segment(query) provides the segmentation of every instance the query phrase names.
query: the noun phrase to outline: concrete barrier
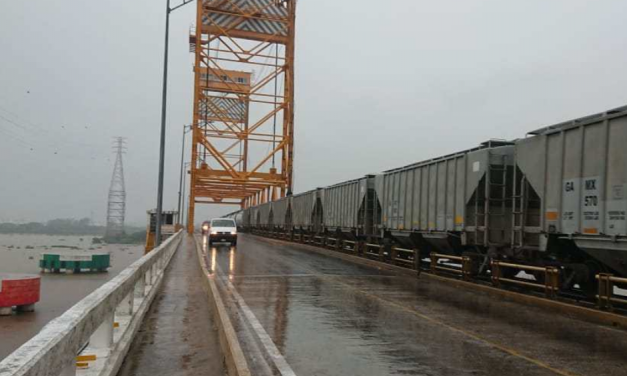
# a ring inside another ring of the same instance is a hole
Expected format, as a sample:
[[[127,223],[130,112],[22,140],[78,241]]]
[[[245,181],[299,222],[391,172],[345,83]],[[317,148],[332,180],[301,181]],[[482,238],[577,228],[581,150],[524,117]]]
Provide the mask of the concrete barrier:
[[[164,272],[177,249],[184,234],[180,232],[171,237],[158,248],[143,257],[124,270],[118,275],[72,307],[61,316],[50,322],[34,337],[6,358],[0,364],[0,376],[40,376],[99,375],[104,376],[115,375],[118,371],[137,331],[161,283]],[[79,361],[80,368],[77,368],[77,358],[80,354]]]

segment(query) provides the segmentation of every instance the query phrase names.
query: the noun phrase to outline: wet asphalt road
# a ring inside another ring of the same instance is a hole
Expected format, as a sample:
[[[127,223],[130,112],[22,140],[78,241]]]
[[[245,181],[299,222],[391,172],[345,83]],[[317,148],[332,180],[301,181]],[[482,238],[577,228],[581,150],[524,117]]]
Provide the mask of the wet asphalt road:
[[[220,245],[207,250],[207,263],[217,274],[223,297],[227,302],[245,353],[254,374],[297,375],[611,375],[627,375],[627,332],[578,321],[512,302],[500,301],[482,293],[464,290],[432,280],[406,277],[312,252],[310,247],[241,234],[237,248]],[[281,353],[271,357],[273,348]]]
[[[202,274],[198,266],[198,260],[194,240],[187,236],[182,242],[178,251],[173,258],[164,278],[161,288],[145,318],[118,375],[119,376],[192,376],[200,375],[215,376],[226,374],[217,332],[210,309],[208,298],[202,287]]]

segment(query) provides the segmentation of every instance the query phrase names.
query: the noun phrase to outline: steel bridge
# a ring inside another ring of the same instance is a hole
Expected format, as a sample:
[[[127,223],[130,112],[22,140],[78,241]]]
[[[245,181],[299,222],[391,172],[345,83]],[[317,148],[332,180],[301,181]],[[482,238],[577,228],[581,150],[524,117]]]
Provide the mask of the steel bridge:
[[[149,375],[283,375],[353,375],[368,376],[391,375],[627,375],[627,315],[611,311],[612,277],[599,280],[599,308],[556,298],[554,285],[546,283],[546,294],[524,294],[505,286],[490,286],[474,283],[465,278],[464,258],[433,253],[430,273],[402,264],[411,258],[383,257],[383,245],[302,235],[296,240],[293,235],[260,232],[240,234],[237,246],[211,245],[193,229],[196,204],[228,204],[246,208],[289,196],[293,185],[294,109],[295,0],[198,0],[196,26],[190,35],[190,50],[195,56],[194,104],[192,130],[190,199],[187,231],[180,231],[43,328],[40,333],[0,362],[0,376]],[[418,254],[411,250],[393,247],[394,252]],[[457,278],[439,275],[462,270]],[[449,268],[447,262],[459,262],[461,269]],[[497,272],[492,278],[504,282]]]

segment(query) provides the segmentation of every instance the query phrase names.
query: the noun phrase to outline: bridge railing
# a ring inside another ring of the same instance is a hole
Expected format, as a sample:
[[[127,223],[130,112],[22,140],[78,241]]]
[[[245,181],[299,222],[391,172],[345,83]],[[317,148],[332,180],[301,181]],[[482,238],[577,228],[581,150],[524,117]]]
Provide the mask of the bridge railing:
[[[49,323],[34,337],[6,358],[0,364],[0,376],[18,375],[22,376],[64,376],[86,374],[115,375],[119,369],[138,329],[156,293],[164,275],[164,271],[178,247],[183,235],[181,230],[160,246],[131,265],[105,284],[76,304],[62,315]]]

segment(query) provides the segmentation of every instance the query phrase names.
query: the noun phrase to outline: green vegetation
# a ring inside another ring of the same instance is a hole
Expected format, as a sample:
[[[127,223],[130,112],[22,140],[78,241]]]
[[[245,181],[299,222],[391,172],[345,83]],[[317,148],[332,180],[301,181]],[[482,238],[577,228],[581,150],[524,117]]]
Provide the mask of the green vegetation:
[[[139,232],[134,232],[130,234],[124,234],[119,236],[115,236],[105,237],[103,239],[106,243],[113,244],[140,244],[145,243],[146,239],[146,231],[137,231]]]
[[[0,223],[0,234],[34,234],[57,235],[104,235],[106,230],[105,226],[101,226],[93,225],[88,217],[81,219],[53,219],[45,223],[33,222],[21,224],[7,223]],[[131,232],[131,236],[135,236],[135,232],[138,232],[142,229],[138,227],[127,227],[127,231]]]
[[[59,235],[76,235],[97,234],[104,233],[105,229],[103,226],[93,226],[88,218],[84,218],[79,220],[71,219],[54,219],[44,223],[33,222],[22,224],[4,223],[0,223],[0,234],[36,234]]]

